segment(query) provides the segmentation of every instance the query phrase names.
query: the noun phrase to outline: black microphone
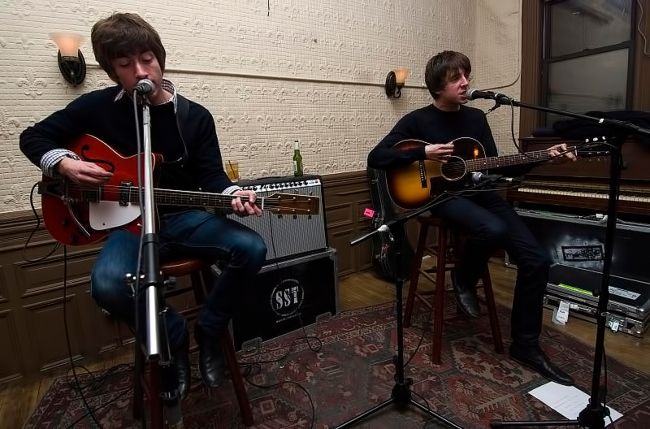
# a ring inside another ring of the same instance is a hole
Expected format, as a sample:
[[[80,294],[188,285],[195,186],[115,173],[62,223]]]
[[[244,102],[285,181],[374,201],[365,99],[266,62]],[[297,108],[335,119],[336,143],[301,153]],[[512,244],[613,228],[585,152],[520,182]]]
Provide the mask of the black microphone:
[[[510,177],[506,177],[502,175],[494,174],[487,174],[480,172],[472,172],[471,175],[471,180],[473,184],[477,185],[481,185],[485,184],[502,182],[503,183],[511,183],[515,180]]]
[[[148,79],[141,79],[136,85],[134,89],[141,95],[145,95],[148,94],[153,91],[154,85],[152,81]]]
[[[484,91],[473,89],[469,89],[466,93],[466,98],[470,100],[481,99],[489,99],[494,100],[500,103],[509,104],[512,100],[511,98],[505,95],[500,93],[496,93],[492,91]]]

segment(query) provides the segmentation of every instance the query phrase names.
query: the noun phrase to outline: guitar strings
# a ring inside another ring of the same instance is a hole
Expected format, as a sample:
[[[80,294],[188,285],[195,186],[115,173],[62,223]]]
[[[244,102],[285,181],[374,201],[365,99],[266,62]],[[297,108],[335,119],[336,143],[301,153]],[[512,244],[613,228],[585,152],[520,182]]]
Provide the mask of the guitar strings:
[[[476,169],[485,169],[502,167],[505,165],[499,165],[499,161],[507,164],[515,160],[522,158],[530,158],[535,160],[532,162],[541,162],[555,159],[561,157],[570,152],[583,151],[591,148],[595,148],[602,145],[613,147],[611,144],[604,141],[599,141],[595,142],[587,142],[570,146],[565,150],[556,155],[550,155],[547,150],[541,150],[528,152],[521,154],[515,154],[498,157],[482,158],[472,159],[455,162],[444,170],[455,174],[451,177],[458,177],[458,174],[467,171],[473,171]]]
[[[208,201],[211,203],[206,206],[212,206],[216,208],[226,208],[230,207],[231,201],[236,198],[240,198],[244,202],[249,202],[250,198],[247,196],[212,193],[204,193],[196,191],[165,189],[158,189],[154,191],[156,197],[163,200],[166,198],[170,199],[182,197],[192,198],[199,201]],[[313,213],[313,209],[309,207],[316,201],[315,197],[296,194],[289,194],[284,196],[258,196],[255,200],[262,200],[264,205],[274,204],[270,211],[275,209],[286,210],[291,210],[295,212]],[[129,196],[128,201],[132,203],[131,197],[137,194],[140,188],[132,186],[118,185],[109,185],[95,186],[76,184],[68,184],[67,188],[83,193],[91,193],[94,197],[104,193],[113,193],[120,194],[125,193]],[[178,204],[171,204],[171,201],[159,201],[159,204],[168,205],[183,205],[188,203],[188,201],[179,201]],[[117,198],[109,201],[120,201],[124,198]],[[299,207],[295,204],[301,204],[307,207]],[[285,201],[285,205],[279,204]]]

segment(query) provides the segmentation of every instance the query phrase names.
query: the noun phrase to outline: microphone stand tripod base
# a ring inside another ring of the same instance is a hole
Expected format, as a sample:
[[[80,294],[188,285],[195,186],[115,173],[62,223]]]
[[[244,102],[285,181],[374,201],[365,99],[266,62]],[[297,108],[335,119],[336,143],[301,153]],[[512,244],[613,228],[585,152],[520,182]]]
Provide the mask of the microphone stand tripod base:
[[[399,411],[403,411],[407,409],[409,405],[414,405],[425,413],[453,428],[462,429],[461,427],[414,400],[411,393],[410,386],[413,380],[404,378],[404,342],[403,319],[403,292],[403,282],[400,262],[402,257],[401,252],[401,240],[404,239],[402,231],[398,228],[399,232],[391,233],[389,227],[383,225],[378,230],[392,235],[391,245],[395,247],[396,273],[395,288],[396,300],[395,304],[396,308],[396,321],[397,353],[393,360],[395,368],[395,379],[396,383],[392,390],[391,398],[381,403],[358,415],[336,427],[338,429],[346,428],[385,408],[389,405],[394,404]],[[394,224],[402,224],[412,216],[411,215]],[[417,214],[418,210],[413,213]]]

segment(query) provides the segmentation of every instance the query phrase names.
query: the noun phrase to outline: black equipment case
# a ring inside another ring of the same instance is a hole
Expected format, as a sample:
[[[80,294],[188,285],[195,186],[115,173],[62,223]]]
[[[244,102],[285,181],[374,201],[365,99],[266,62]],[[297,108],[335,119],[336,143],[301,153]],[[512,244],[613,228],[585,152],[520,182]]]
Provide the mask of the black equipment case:
[[[558,308],[560,301],[567,301],[570,306],[570,315],[595,322],[599,297],[593,297],[593,291],[601,286],[606,228],[606,216],[597,214],[582,216],[547,211],[523,209],[517,211],[555,263],[551,268],[545,298],[546,307]],[[607,324],[610,329],[641,337],[648,325],[648,314],[650,310],[650,270],[648,266],[647,246],[650,241],[650,225],[646,223],[628,222],[618,219],[613,247],[610,282],[610,297],[608,305]]]
[[[595,322],[600,295],[594,297],[593,290],[600,290],[602,282],[602,273],[595,271],[556,264],[551,267],[549,274],[549,281],[544,299],[545,306],[554,309],[559,307],[561,300],[569,303],[570,315],[583,319]],[[609,289],[609,298],[606,317],[606,325],[614,332],[624,332],[638,337],[642,337],[648,325],[650,313],[650,284],[636,280],[610,274]]]

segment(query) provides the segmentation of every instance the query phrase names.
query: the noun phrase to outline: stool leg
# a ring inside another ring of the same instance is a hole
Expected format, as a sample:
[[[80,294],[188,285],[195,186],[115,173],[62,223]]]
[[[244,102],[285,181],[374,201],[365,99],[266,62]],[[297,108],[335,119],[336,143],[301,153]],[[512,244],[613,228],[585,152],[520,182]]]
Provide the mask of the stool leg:
[[[160,372],[159,367],[157,362],[152,362],[146,365],[143,353],[139,346],[138,342],[136,342],[135,352],[133,414],[135,419],[145,421],[146,417],[144,414],[144,402],[146,401],[148,410],[149,424],[152,428],[159,429],[163,428],[163,414],[161,393]]]
[[[502,354],[504,351],[502,339],[497,313],[489,270],[486,268],[482,278],[485,297],[492,333],[496,353]]]
[[[442,335],[444,312],[444,300],[446,292],[445,285],[447,246],[447,232],[446,228],[440,227],[438,230],[438,245],[436,261],[437,268],[436,275],[436,288],[434,296],[435,301],[433,307],[432,359],[432,363],[439,365],[441,360]]]
[[[196,271],[191,273],[190,277],[194,295],[197,304],[203,304],[205,301],[205,286],[210,281],[206,274],[202,272]]]
[[[230,371],[232,381],[239,405],[242,416],[242,420],[246,426],[253,426],[253,416],[248,396],[244,384],[243,378],[240,371],[231,337],[229,332],[227,329],[221,337],[221,346],[226,358],[226,362]]]
[[[160,378],[161,376],[160,369],[157,362],[153,362],[149,365],[148,382],[148,397],[149,403],[150,425],[153,428],[163,428],[163,416],[161,392]]]
[[[412,265],[410,281],[407,298],[403,324],[406,328],[410,327],[415,297],[417,290],[419,277],[419,273],[426,244],[428,225],[424,224],[421,224],[417,246]]]
[[[133,413],[134,419],[138,420],[142,419],[143,415],[144,389],[143,390],[144,367],[143,368],[144,359],[141,350],[139,350],[139,346],[136,341],[134,348],[134,390]]]

